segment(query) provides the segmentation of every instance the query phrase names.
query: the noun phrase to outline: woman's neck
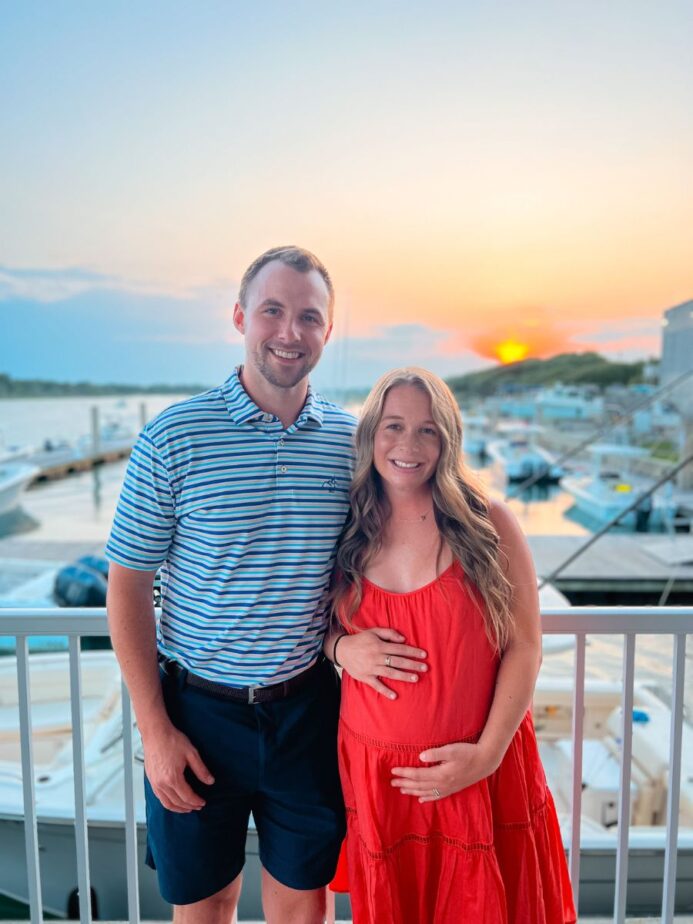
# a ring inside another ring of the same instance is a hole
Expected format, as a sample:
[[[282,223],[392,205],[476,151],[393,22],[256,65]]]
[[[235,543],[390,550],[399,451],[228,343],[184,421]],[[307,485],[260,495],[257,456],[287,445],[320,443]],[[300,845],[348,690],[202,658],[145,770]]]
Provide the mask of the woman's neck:
[[[433,519],[433,500],[430,488],[415,492],[405,492],[385,491],[390,508],[390,515],[389,520],[390,524],[395,526],[399,523],[408,523],[425,522]]]

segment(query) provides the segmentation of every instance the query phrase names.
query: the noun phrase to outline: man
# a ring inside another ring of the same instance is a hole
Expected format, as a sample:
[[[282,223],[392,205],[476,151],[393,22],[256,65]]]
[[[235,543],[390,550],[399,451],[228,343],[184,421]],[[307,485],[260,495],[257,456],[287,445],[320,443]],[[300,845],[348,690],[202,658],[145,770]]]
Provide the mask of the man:
[[[245,339],[245,362],[222,386],[170,407],[145,427],[133,451],[107,549],[110,562],[108,609],[112,640],[132,699],[144,746],[148,832],[148,862],[157,869],[162,896],[173,904],[175,924],[228,924],[239,897],[248,819],[252,810],[258,832],[263,873],[263,903],[268,924],[316,924],[324,919],[324,887],[332,877],[345,825],[336,763],[337,681],[332,667],[320,654],[325,627],[321,604],[332,567],[335,545],[347,513],[352,461],[353,417],[313,393],[307,381],[332,331],[334,292],[328,272],[313,254],[292,246],[266,251],[244,273],[233,322]],[[162,613],[157,640],[152,602],[152,584],[161,567]]]

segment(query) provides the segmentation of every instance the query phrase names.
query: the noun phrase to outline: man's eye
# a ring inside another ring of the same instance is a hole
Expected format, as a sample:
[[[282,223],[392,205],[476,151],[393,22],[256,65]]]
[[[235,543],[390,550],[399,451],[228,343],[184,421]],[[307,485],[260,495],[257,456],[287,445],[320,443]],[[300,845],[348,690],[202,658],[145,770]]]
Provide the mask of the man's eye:
[[[265,313],[272,314],[277,314],[279,310],[278,308],[274,307],[269,307],[265,309]]]
[[[312,324],[315,324],[319,323],[319,319],[316,316],[312,315],[304,315],[304,321],[308,322]]]

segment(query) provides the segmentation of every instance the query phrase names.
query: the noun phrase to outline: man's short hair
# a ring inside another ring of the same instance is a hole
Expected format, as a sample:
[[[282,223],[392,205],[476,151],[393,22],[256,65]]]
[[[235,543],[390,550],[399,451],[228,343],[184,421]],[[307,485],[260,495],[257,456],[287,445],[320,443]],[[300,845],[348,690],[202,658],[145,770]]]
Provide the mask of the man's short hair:
[[[329,295],[328,310],[330,319],[332,318],[334,302],[334,290],[332,281],[327,270],[321,261],[311,252],[302,248],[294,246],[282,246],[269,249],[254,260],[243,274],[239,289],[238,300],[242,308],[246,309],[247,290],[249,285],[264,266],[273,261],[277,260],[299,272],[306,273],[315,270],[320,274],[325,282]]]

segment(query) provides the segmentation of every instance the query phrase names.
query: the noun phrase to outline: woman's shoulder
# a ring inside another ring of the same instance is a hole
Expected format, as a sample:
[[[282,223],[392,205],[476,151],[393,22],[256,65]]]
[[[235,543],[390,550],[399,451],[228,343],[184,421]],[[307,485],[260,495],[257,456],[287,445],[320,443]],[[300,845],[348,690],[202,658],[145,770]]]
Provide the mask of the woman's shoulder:
[[[488,509],[489,518],[498,533],[502,545],[509,546],[514,546],[518,544],[524,545],[525,541],[524,536],[518,521],[508,505],[504,501],[497,499],[490,499]]]

